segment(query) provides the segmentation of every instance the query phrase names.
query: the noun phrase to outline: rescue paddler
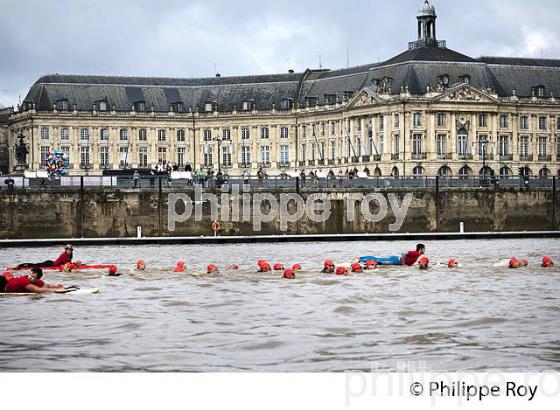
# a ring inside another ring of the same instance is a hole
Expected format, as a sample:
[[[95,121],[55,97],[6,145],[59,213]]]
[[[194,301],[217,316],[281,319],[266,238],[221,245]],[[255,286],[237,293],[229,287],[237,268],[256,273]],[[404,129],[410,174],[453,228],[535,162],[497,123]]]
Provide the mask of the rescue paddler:
[[[43,262],[37,263],[23,263],[17,266],[18,268],[41,267],[39,268],[46,267],[61,267],[69,263],[72,263],[73,256],[73,245],[69,244],[65,246],[64,250],[58,257],[55,261],[47,260]],[[73,264],[77,266],[83,263],[77,259]]]
[[[415,251],[410,251],[404,254],[400,255],[396,255],[384,258],[372,256],[363,256],[353,262],[355,263],[360,262],[358,263],[364,264],[370,260],[374,260],[379,265],[400,265],[413,266],[418,260],[426,251],[425,245],[421,244],[417,244]]]
[[[42,269],[37,267],[33,267],[28,275],[24,275],[17,277],[13,277],[9,281],[5,275],[0,275],[0,292],[13,293],[54,293],[63,290],[64,286],[61,284],[56,285],[48,284],[41,280],[43,273]]]

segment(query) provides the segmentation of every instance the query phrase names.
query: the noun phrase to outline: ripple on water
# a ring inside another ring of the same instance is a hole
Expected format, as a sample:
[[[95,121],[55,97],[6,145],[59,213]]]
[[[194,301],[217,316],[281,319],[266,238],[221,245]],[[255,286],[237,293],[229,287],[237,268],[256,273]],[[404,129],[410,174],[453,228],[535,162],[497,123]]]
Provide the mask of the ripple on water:
[[[335,309],[334,308],[334,313],[345,314],[350,314],[356,312],[356,309],[353,308],[348,306],[340,306]]]
[[[492,317],[484,317],[479,319],[461,322],[456,324],[457,327],[471,328],[472,327],[485,327],[489,325],[497,324],[507,322],[508,320],[504,318]]]

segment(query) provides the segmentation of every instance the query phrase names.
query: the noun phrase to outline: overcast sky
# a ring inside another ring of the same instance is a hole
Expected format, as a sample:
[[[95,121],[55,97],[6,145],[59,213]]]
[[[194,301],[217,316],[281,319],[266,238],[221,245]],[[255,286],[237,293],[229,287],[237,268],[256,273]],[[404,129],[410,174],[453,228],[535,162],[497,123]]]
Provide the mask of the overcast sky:
[[[345,68],[348,44],[350,66],[385,60],[405,50],[408,42],[416,39],[416,12],[422,0],[286,0],[280,1],[230,0],[40,0],[0,0],[0,105],[16,105],[40,76],[49,73],[181,77],[207,77],[219,72],[224,76],[288,72],[288,68],[298,71],[319,66],[319,54],[324,68]],[[484,55],[560,58],[560,0],[433,0],[438,16],[438,38],[447,41],[448,47],[473,57]]]

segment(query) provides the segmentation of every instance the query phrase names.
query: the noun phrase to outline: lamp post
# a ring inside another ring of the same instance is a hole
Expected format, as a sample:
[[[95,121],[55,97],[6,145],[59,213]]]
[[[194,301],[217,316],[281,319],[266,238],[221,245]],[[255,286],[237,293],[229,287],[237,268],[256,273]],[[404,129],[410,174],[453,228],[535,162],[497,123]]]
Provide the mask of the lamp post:
[[[221,160],[220,156],[221,152],[221,145],[222,141],[223,141],[221,137],[215,137],[212,139],[218,143],[218,151],[217,155],[218,165],[218,173],[221,173]]]

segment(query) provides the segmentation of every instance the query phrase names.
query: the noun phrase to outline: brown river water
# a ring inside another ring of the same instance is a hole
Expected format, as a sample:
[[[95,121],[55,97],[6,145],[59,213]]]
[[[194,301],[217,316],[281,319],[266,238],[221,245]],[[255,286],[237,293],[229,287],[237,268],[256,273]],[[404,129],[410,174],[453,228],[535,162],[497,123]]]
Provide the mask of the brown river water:
[[[340,277],[318,273],[326,257],[340,263],[349,262],[353,255],[389,256],[413,249],[414,242],[350,242],[213,245],[117,246],[77,247],[75,257],[87,263],[116,263],[124,276],[107,278],[106,272],[46,273],[46,282],[102,288],[101,294],[84,295],[0,296],[0,351],[0,371],[153,371],[220,372],[225,371],[318,372],[372,369],[392,371],[403,370],[403,363],[414,362],[416,367],[432,371],[531,371],[560,370],[560,240],[553,239],[479,241],[432,241],[425,243],[432,266],[428,272],[406,267],[381,268],[371,272]],[[0,249],[0,266],[57,258],[61,250],[53,247],[26,249]],[[295,281],[280,279],[281,273],[255,273],[257,259],[288,264],[301,263],[304,268]],[[515,270],[491,266],[498,260],[513,256],[528,258],[530,267]],[[193,276],[212,261],[222,268],[220,277]],[[452,271],[436,262],[445,262],[454,256],[465,266]],[[545,255],[554,256],[555,268],[540,269],[540,259]],[[188,273],[171,273],[174,264],[181,259],[187,263]],[[135,261],[142,258],[148,267],[144,272],[134,272]],[[236,271],[224,270],[234,262],[242,268]]]

